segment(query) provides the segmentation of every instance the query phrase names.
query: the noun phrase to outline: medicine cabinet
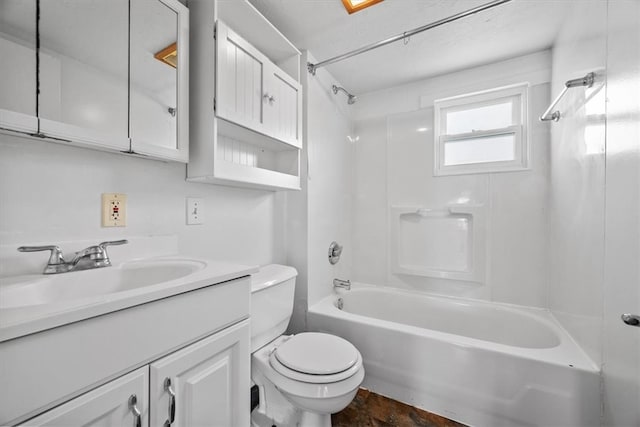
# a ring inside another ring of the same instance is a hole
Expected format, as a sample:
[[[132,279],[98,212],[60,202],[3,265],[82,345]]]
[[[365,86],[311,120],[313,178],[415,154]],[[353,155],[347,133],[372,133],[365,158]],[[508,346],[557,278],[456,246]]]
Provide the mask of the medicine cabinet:
[[[3,0],[0,4],[0,53],[3,59],[0,69],[4,77],[0,83],[0,128],[89,148],[138,154],[155,158],[187,162],[188,155],[188,9],[176,0],[77,0],[55,1],[31,0]],[[157,55],[165,51],[172,47],[173,59],[169,61]]]
[[[190,47],[194,53],[190,79],[192,84],[191,105],[193,114],[191,124],[192,145],[188,168],[188,180],[192,181],[277,190],[300,188],[300,153],[302,146],[302,91],[300,83],[300,52],[262,15],[246,0],[219,0],[215,2],[196,0],[189,3],[193,15]],[[207,36],[215,32],[215,41]]]
[[[36,65],[36,0],[2,0],[0,6],[0,69],[0,128],[27,133],[37,133],[36,102],[36,82],[37,78]]]

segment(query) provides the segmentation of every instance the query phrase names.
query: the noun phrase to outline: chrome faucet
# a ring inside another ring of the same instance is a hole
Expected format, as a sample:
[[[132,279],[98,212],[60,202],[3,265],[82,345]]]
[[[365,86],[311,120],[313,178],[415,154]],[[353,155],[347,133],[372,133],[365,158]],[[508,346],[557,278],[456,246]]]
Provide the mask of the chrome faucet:
[[[351,284],[350,280],[343,280],[335,278],[334,280],[333,278],[333,284],[334,288],[342,288],[348,290],[352,289],[351,288]]]
[[[49,260],[42,274],[54,274],[91,269],[112,266],[107,251],[107,246],[127,244],[128,240],[119,240],[117,241],[106,241],[94,246],[90,246],[82,250],[75,253],[73,259],[68,262],[65,261],[62,251],[59,246],[55,245],[37,246],[22,246],[17,249],[21,252],[51,251]]]

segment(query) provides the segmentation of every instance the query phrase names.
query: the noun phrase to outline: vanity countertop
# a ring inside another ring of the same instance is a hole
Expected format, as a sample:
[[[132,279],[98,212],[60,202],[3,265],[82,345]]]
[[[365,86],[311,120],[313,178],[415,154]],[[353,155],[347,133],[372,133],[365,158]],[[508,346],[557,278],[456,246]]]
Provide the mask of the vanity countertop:
[[[133,261],[139,263],[149,262],[158,263],[199,263],[203,267],[187,275],[173,280],[159,281],[157,283],[113,292],[100,293],[95,295],[88,294],[80,297],[58,298],[54,301],[45,303],[39,302],[28,305],[0,308],[0,343],[5,341],[83,320],[195,290],[247,276],[257,272],[259,267],[231,263],[174,256],[165,256]],[[55,280],[62,281],[66,277],[78,282],[86,280],[86,286],[90,287],[106,270],[123,268],[127,262],[105,268],[58,274]],[[0,277],[0,307],[2,303],[3,291],[7,296],[11,287],[24,286],[16,283],[16,277]],[[49,276],[39,275],[31,275],[26,282],[33,283],[47,280]],[[56,283],[47,283],[54,287]]]

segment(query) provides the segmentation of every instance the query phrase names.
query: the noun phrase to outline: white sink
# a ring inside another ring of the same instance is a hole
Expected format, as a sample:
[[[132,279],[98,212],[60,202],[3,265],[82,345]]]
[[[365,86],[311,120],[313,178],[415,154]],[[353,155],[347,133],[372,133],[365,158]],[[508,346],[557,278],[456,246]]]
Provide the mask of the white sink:
[[[180,259],[152,259],[154,260],[135,261],[124,263],[118,266],[58,274],[48,275],[26,275],[0,279],[0,309],[7,309],[59,303],[99,296],[106,296],[160,284],[183,278],[203,269],[207,264],[203,261]]]

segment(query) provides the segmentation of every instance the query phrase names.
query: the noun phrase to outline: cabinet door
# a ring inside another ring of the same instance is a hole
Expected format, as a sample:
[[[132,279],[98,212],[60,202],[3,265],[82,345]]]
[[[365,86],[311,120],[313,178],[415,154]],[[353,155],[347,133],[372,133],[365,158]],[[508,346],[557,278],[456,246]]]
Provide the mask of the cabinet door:
[[[137,0],[131,2],[130,67],[130,128],[131,148],[133,152],[167,160],[188,161],[188,54],[189,20],[188,9],[177,0]]]
[[[96,148],[128,151],[130,146],[128,136],[128,54],[129,0],[60,0],[56,1],[40,1],[40,36],[39,69],[40,93],[38,100],[40,132],[48,136]]]
[[[268,103],[265,107],[265,122],[267,125],[269,135],[277,139],[299,148],[302,146],[301,137],[301,129],[302,125],[301,114],[302,96],[301,85],[291,77],[270,62],[266,68],[265,83]]]
[[[216,116],[258,132],[265,133],[263,111],[264,105],[268,102],[265,97],[263,77],[268,60],[264,55],[230,29],[222,22],[218,20],[216,30]]]
[[[140,411],[140,426],[147,426],[148,400],[148,365],[110,382],[25,422],[22,426],[135,426],[137,419],[134,410]],[[135,410],[131,405],[131,396],[135,396]]]
[[[0,5],[0,59],[0,124],[0,128],[31,133],[37,132],[36,104],[36,55],[35,50],[36,40],[36,0],[1,0]]]
[[[170,419],[172,404],[175,416],[170,425],[175,427],[208,426],[212,427],[249,426],[250,402],[249,396],[250,384],[249,321],[246,320],[172,354],[150,365],[150,388],[152,409],[150,415],[150,426],[160,426]],[[168,378],[170,382],[171,391],[166,387]]]

